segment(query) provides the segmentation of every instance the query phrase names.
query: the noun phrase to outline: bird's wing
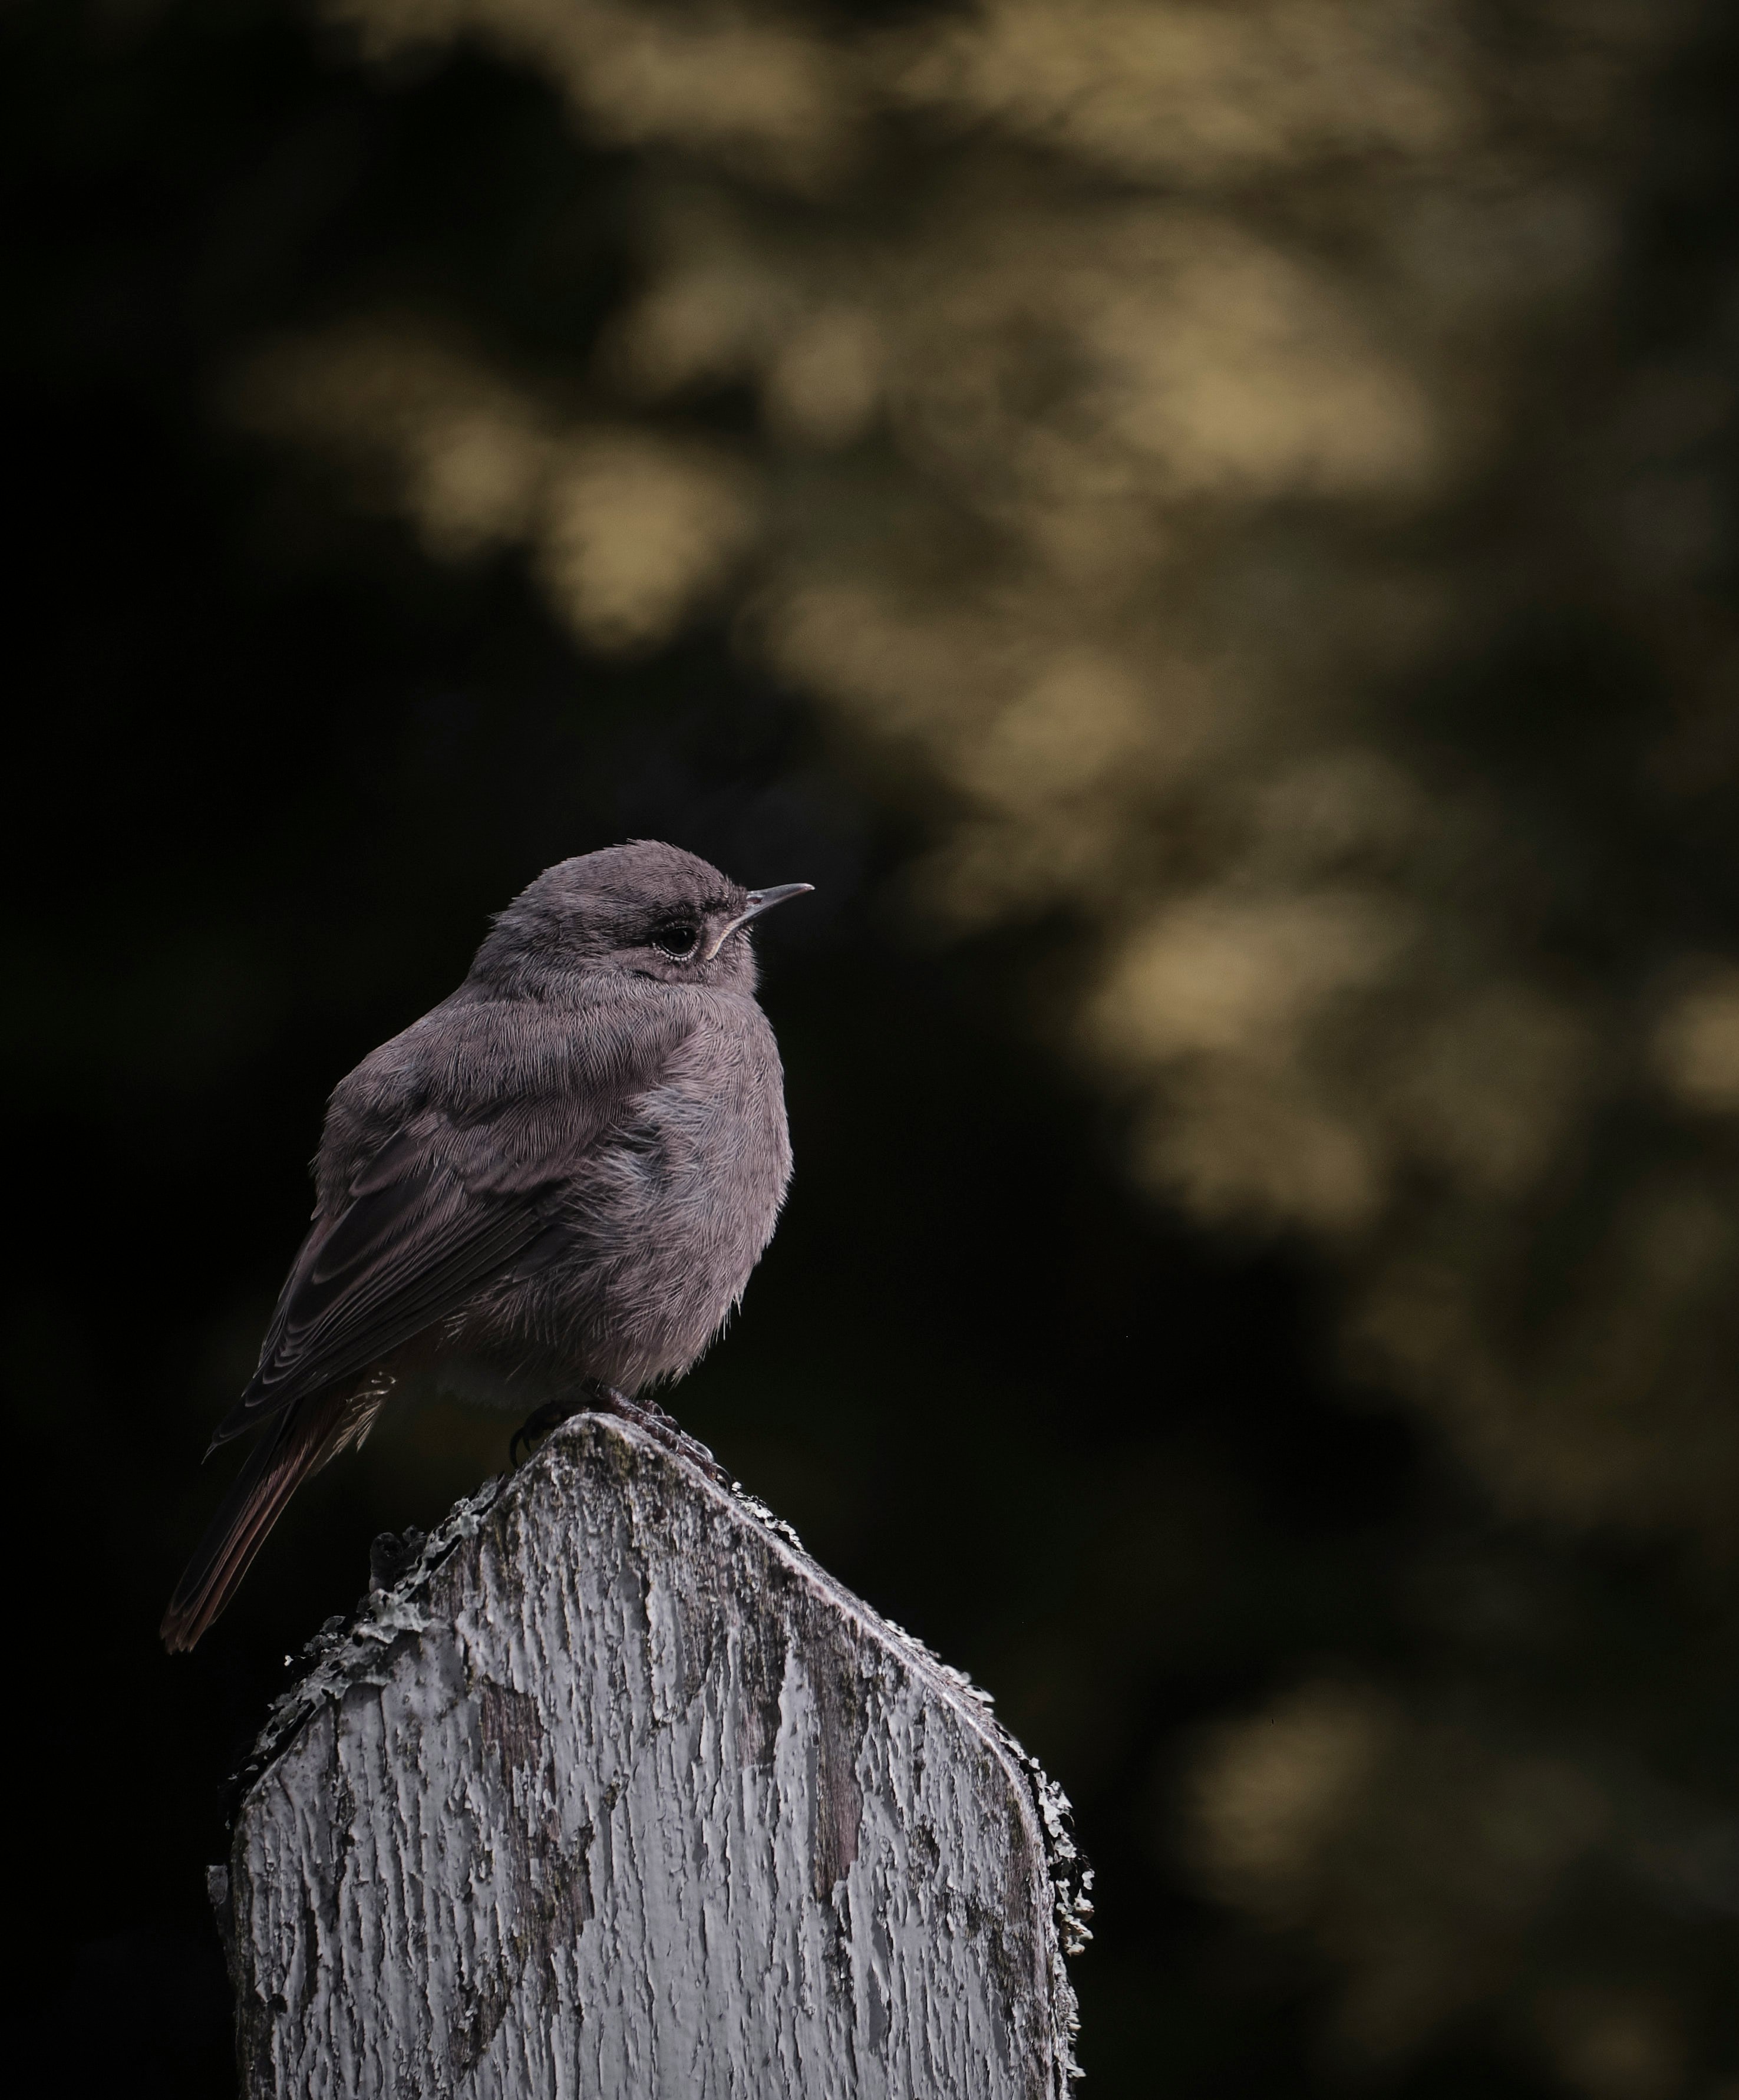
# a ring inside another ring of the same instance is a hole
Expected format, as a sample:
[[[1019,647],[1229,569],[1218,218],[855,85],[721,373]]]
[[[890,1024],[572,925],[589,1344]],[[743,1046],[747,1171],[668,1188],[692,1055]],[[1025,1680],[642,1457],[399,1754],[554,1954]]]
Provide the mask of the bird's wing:
[[[242,1397],[220,1426],[217,1440],[226,1440],[310,1394],[359,1374],[396,1348],[460,1307],[534,1239],[544,1224],[533,1187],[504,1194],[491,1190],[424,1140],[399,1142],[360,1180],[348,1204],[332,1218],[317,1221],[298,1256],[263,1344],[259,1366]]]
[[[358,1162],[309,1233],[284,1287],[252,1381],[218,1428],[214,1442],[223,1442],[314,1394],[354,1377],[463,1305],[530,1245],[548,1224],[546,1197],[570,1180],[626,1100],[653,1079],[687,1029],[682,1016],[640,1030],[612,1061],[590,1061],[582,1084],[573,1085],[573,1059],[557,1031],[540,1026],[519,1040],[513,1081],[494,1101],[470,1096],[459,1108],[436,1109],[424,1093],[420,1104]],[[467,1067],[464,1041],[449,1030],[439,1051]],[[367,1080],[368,1062],[345,1085]]]

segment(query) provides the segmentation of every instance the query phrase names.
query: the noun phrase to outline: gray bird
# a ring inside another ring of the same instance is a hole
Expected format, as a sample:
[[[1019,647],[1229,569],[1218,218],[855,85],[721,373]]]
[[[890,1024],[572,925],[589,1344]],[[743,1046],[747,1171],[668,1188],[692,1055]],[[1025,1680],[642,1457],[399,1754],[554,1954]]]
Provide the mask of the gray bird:
[[[314,1220],[284,1286],[251,1383],[214,1435],[213,1448],[256,1428],[261,1436],[175,1590],[161,1630],[170,1652],[190,1649],[225,1606],[295,1488],[348,1445],[362,1442],[392,1389],[407,1379],[490,1404],[532,1410],[512,1448],[589,1403],[636,1419],[667,1442],[711,1462],[641,1392],[689,1369],[729,1318],[772,1235],[791,1169],[781,1064],[772,1030],[755,997],[757,974],[748,929],[757,915],[812,885],[746,891],[701,859],[666,844],[636,842],[568,860],[544,872],[498,917],[457,991],[363,1061],[333,1092],[316,1161]]]

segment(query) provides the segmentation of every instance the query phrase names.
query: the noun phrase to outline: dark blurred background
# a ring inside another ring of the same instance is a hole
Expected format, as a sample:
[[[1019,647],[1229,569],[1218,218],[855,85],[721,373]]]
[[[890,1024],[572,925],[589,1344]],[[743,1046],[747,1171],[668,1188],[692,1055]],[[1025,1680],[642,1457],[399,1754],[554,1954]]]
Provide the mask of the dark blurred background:
[[[736,1326],[680,1392],[680,1413],[847,1582],[974,1674],[1072,1796],[1098,1873],[1097,1940],[1076,1965],[1090,2093],[1739,2096],[1739,712],[1732,433],[1739,334],[1739,17],[1675,0],[987,0],[949,7],[555,0],[12,0],[3,33],[13,715],[11,1370],[15,1740],[31,1775],[10,1838],[20,2012],[46,2090],[187,2096],[231,2090],[227,2002],[201,1876],[223,1850],[222,1791],[304,1638],[362,1588],[370,1536],[431,1520],[502,1461],[503,1423],[451,1411],[387,1427],[298,1498],[231,1612],[190,1661],[166,1661],[154,1628],[225,1472],[198,1466],[209,1427],[242,1383],[309,1202],[304,1176],[332,1082],[457,981],[491,912],[549,861],[634,835],[674,839],[751,881],[818,884],[762,941],[799,1162],[790,1207]]]

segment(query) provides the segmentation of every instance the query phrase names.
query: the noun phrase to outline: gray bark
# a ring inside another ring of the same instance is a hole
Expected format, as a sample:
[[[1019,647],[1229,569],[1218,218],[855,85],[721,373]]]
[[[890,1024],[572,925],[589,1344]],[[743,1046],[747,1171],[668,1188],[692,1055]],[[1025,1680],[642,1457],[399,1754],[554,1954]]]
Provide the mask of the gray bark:
[[[244,1780],[228,1868],[211,1875],[236,1995],[239,2060],[245,2100],[398,2100],[398,2096],[802,2100],[1060,2100],[1069,2089],[1075,2002],[1063,1958],[1084,1939],[1087,1901],[1063,1800],[962,1676],[840,1588],[764,1509],[612,1419],[585,1414],[565,1425],[518,1472],[459,1506],[403,1577],[315,1646],[311,1670],[277,1707]]]

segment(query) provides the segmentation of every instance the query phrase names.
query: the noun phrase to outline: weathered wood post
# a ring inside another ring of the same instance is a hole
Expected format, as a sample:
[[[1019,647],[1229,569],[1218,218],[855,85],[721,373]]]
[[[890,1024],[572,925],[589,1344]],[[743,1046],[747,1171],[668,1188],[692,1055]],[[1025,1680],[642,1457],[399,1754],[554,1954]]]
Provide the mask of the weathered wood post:
[[[515,1474],[461,1504],[350,1626],[326,1631],[302,1681],[279,1703],[244,1780],[229,1865],[210,1877],[230,1954],[244,2100],[400,2100],[412,2095],[563,2100],[1061,2100],[1069,2089],[1076,2002],[1064,1969],[1089,1908],[1062,1799],[962,1677],[834,1583],[764,1508],[612,1418],[578,1416]]]

